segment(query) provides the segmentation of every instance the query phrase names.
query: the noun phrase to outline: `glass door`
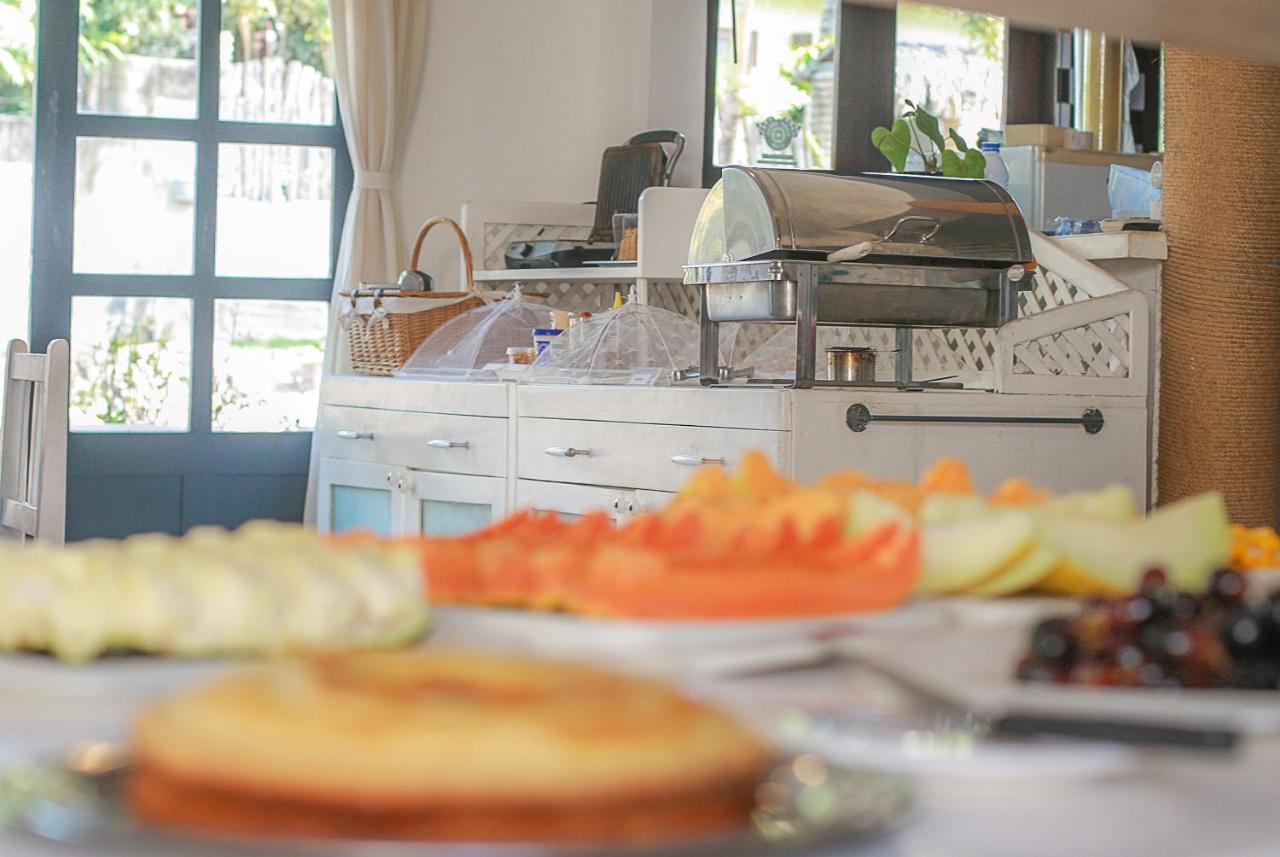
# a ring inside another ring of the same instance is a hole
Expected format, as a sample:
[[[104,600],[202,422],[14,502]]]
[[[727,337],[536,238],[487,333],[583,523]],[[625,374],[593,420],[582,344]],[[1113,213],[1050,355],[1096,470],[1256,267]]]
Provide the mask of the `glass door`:
[[[5,201],[0,207],[0,378],[4,377],[8,342],[14,338],[28,340],[30,284],[33,162],[34,158],[34,82],[35,78],[36,0],[0,0],[0,198]]]
[[[35,239],[32,328],[36,345],[67,335],[72,343],[71,435],[68,468],[68,537],[113,536],[144,530],[179,532],[199,523],[234,525],[256,516],[300,520],[318,392],[328,299],[351,170],[336,113],[328,0],[71,0],[40,4],[36,121]]]

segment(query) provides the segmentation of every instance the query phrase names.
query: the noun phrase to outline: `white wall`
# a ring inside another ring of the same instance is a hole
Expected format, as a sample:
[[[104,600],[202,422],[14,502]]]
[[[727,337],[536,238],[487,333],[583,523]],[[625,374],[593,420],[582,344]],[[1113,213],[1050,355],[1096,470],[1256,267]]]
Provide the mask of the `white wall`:
[[[433,215],[457,217],[466,200],[585,201],[594,199],[602,150],[650,127],[675,127],[690,138],[676,184],[700,185],[706,38],[704,0],[431,0],[425,76],[396,187],[405,253],[422,221]],[[446,235],[431,234],[422,266],[444,285],[457,282],[457,252]]]

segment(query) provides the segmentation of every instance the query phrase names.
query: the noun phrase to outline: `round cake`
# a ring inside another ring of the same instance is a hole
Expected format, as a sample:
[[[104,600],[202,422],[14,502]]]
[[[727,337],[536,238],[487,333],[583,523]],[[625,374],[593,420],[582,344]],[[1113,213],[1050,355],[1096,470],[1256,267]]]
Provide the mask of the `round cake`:
[[[771,759],[770,750],[725,714],[691,700],[658,681],[618,675],[576,664],[438,650],[331,654],[281,662],[232,676],[149,707],[136,724],[128,798],[135,814],[153,824],[255,834],[357,838],[630,842],[701,834],[742,825],[751,811],[755,786]]]

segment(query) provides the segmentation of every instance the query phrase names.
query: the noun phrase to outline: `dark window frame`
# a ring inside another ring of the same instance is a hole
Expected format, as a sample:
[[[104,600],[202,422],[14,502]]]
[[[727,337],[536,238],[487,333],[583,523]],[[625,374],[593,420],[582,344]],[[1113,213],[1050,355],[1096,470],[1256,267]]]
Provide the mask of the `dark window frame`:
[[[218,116],[222,0],[202,0],[197,58],[198,62],[197,116],[193,119],[82,114],[77,110],[79,0],[40,4],[37,19],[37,66],[31,296],[31,338],[37,351],[52,339],[69,337],[74,296],[169,297],[189,300],[192,306],[188,425],[186,430],[120,432],[76,431],[69,438],[69,483],[83,477],[182,477],[181,520],[188,526],[205,522],[211,479],[228,476],[294,476],[307,472],[312,436],[310,431],[239,433],[212,430],[215,301],[230,299],[309,300],[330,301],[342,230],[354,175],[337,103],[332,125],[229,121]],[[76,142],[81,136],[195,142],[196,154],[192,273],[171,275],[76,273],[73,269]],[[329,276],[316,278],[232,277],[216,275],[218,146],[225,143],[320,146],[333,151]],[[84,536],[72,525],[70,538]]]
[[[895,95],[896,9],[846,2],[841,4],[836,43],[835,123],[832,159],[834,172],[883,171],[888,166],[869,140],[871,130],[893,115]],[[1016,115],[1019,122],[1052,122],[1056,100],[1056,47],[1055,34],[1009,27],[1007,43],[1009,73],[1006,77],[1006,116]],[[707,0],[707,38],[702,185],[709,187],[719,179],[722,167],[714,163],[715,92],[720,4],[729,0]],[[1015,59],[1024,74],[1013,74]],[[847,46],[857,44],[858,50],[846,50]]]

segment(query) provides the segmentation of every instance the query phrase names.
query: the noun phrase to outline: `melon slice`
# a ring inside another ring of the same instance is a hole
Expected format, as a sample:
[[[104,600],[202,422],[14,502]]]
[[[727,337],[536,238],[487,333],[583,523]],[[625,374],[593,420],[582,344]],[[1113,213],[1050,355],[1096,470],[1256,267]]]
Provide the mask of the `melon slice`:
[[[850,502],[848,532],[849,536],[856,536],[886,523],[893,523],[906,528],[913,528],[917,525],[914,516],[902,506],[871,491],[860,491],[854,494]]]
[[[991,578],[1010,565],[1033,546],[1035,529],[1032,516],[1026,512],[1010,510],[991,510],[980,516],[943,523],[933,523],[922,528],[922,574],[918,589],[925,593],[953,593],[968,590]]]
[[[1164,569],[1173,585],[1193,590],[1202,587],[1213,570],[1227,563],[1230,539],[1226,507],[1220,494],[1209,493],[1179,501],[1155,511],[1145,520],[1121,523],[1080,516],[1039,516],[1037,535],[1042,544],[1061,553],[1065,563],[1042,581],[1043,588],[1072,595],[1113,595],[1134,592],[1145,570],[1157,565]]]
[[[1030,589],[1042,581],[1061,564],[1061,557],[1057,552],[1039,544],[1034,544],[1024,554],[1020,555],[990,578],[969,589],[965,594],[984,597],[995,597],[1014,594]]]
[[[985,500],[980,496],[946,493],[939,493],[927,497],[921,505],[919,513],[922,524],[944,523],[981,517],[990,511]]]
[[[1138,517],[1138,510],[1129,487],[1117,483],[1095,491],[1076,492],[1049,499],[1038,508],[1040,515],[1069,517],[1078,516],[1118,522],[1135,521]]]

